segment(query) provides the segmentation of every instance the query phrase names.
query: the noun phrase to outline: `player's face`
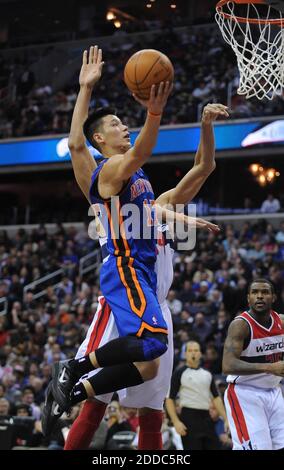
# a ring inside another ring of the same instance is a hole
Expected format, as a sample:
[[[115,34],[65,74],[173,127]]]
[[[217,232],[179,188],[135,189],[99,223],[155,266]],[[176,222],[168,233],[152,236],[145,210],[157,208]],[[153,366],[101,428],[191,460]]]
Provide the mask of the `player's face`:
[[[251,285],[250,291],[248,295],[248,302],[250,307],[255,313],[260,314],[264,314],[270,311],[275,298],[274,294],[273,294],[269,285],[264,283],[258,283],[256,282]]]
[[[201,358],[202,353],[201,352],[199,344],[194,342],[190,342],[187,344],[186,355],[186,360],[187,364],[191,367],[196,368],[199,366]]]
[[[117,116],[113,115],[108,115],[103,118],[103,123],[102,130],[101,134],[103,138],[103,142],[107,147],[112,149],[118,153],[125,153],[131,146],[130,140],[130,136],[127,125],[126,127]]]

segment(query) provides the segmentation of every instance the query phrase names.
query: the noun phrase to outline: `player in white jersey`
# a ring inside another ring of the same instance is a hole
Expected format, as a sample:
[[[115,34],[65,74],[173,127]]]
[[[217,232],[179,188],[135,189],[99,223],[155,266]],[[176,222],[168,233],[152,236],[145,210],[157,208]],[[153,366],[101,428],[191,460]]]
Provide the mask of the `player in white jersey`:
[[[160,225],[158,232],[159,234],[157,246],[157,260],[155,265],[155,269],[157,276],[157,295],[163,314],[165,320],[169,329],[169,346],[167,352],[161,356],[160,367],[163,371],[150,381],[139,386],[131,387],[118,391],[121,406],[132,407],[138,408],[147,407],[158,410],[162,410],[165,397],[165,392],[169,387],[172,370],[173,360],[173,333],[171,313],[166,302],[167,295],[173,281],[173,267],[172,260],[174,252],[172,238],[170,237],[167,225]],[[107,306],[104,297],[100,296],[98,300],[99,304],[93,320],[88,330],[85,340],[81,345],[76,355],[77,359],[86,355],[98,347],[102,346],[111,340],[119,336],[114,317],[111,311]],[[112,397],[113,393],[103,395],[99,395],[95,398],[105,403],[109,403]],[[100,368],[88,373],[89,377],[99,372]],[[104,252],[105,240],[102,240],[102,252]],[[80,380],[86,380],[85,375]]]
[[[267,279],[255,279],[249,287],[248,294],[249,310],[236,317],[230,325],[227,338],[224,346],[223,365],[223,373],[228,374],[227,381],[229,385],[225,393],[225,403],[233,444],[233,450],[273,450],[284,449],[284,400],[281,390],[280,383],[284,375],[284,318],[271,309],[275,298],[273,285]]]
[[[163,404],[169,389],[173,365],[173,330],[171,314],[166,301],[167,295],[173,280],[173,267],[172,260],[174,252],[172,245],[172,240],[168,237],[167,226],[162,225],[157,246],[158,253],[155,268],[157,275],[157,295],[162,310],[163,316],[167,323],[169,339],[167,352],[161,356],[160,361],[159,372],[155,378],[141,385],[124,389],[118,392],[120,404],[126,407],[144,409],[145,413],[139,416],[140,426],[142,421],[142,431],[139,435],[139,448],[156,449],[162,449],[162,445],[160,429],[161,428]],[[79,348],[76,358],[79,358],[87,354],[95,347],[99,347],[119,336],[115,323],[114,317],[110,309],[105,304],[105,299],[100,296],[98,308],[88,332],[85,340]],[[103,395],[96,396],[96,402],[92,401],[93,402],[86,406],[89,412],[93,407],[93,415],[95,415],[97,408],[104,409],[111,400],[113,393]],[[73,437],[74,429],[71,429],[71,433],[67,438],[65,446],[65,450],[69,450],[74,449]],[[80,422],[80,432],[84,432],[81,421]],[[90,375],[95,374],[99,371],[97,370],[90,372]],[[150,431],[146,433],[143,429],[146,427]],[[104,408],[101,404],[105,404]]]

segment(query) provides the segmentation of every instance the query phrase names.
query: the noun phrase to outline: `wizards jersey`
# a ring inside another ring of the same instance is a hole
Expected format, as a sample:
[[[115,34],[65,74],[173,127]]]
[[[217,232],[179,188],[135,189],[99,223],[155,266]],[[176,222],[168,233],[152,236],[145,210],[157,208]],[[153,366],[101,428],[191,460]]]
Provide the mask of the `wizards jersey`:
[[[272,363],[284,360],[284,330],[279,316],[275,311],[271,310],[270,314],[271,322],[270,328],[266,328],[255,320],[248,311],[246,311],[236,317],[235,320],[239,320],[246,321],[250,330],[250,336],[249,343],[242,352],[240,356],[241,360],[252,363]],[[230,374],[227,378],[227,382],[237,384],[251,385],[256,387],[267,388],[272,388],[278,386],[283,377],[261,372],[260,374],[234,376]]]

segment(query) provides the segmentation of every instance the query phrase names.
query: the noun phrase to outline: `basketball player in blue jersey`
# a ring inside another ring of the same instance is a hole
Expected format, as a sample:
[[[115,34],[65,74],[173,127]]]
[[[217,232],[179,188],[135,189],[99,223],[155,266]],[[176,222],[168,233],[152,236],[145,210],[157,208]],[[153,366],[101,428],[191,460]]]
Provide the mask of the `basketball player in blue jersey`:
[[[168,82],[162,83],[156,88],[152,86],[149,101],[140,101],[147,109],[146,121],[133,147],[131,147],[128,129],[115,114],[110,112],[96,113],[87,120],[85,128],[89,129],[91,141],[101,152],[104,158],[93,173],[92,181],[88,181],[84,189],[85,195],[89,191],[91,202],[99,204],[104,208],[108,216],[107,233],[108,239],[107,246],[110,256],[108,260],[102,267],[100,275],[100,283],[102,292],[114,314],[120,337],[78,361],[72,360],[65,363],[56,363],[53,367],[53,396],[63,410],[70,406],[70,393],[78,378],[93,369],[104,368],[91,380],[87,382],[88,390],[81,383],[74,393],[79,403],[91,394],[95,395],[115,391],[122,388],[141,384],[155,377],[159,364],[158,358],[167,350],[167,328],[156,295],[156,278],[154,267],[156,256],[156,242],[153,228],[148,239],[139,238],[140,230],[136,237],[126,237],[122,212],[124,205],[130,203],[137,207],[140,215],[136,221],[143,228],[144,221],[149,216],[151,225],[153,214],[150,206],[155,199],[150,182],[141,167],[151,155],[156,142],[162,114],[173,85]],[[101,58],[102,52],[96,47],[89,51],[89,60],[85,51],[83,68],[90,64],[96,64],[95,79],[100,76],[103,63]],[[83,71],[80,76],[80,85],[84,88],[86,75]],[[117,211],[114,215],[112,206],[116,205]],[[112,199],[116,195],[117,199],[112,205]],[[72,152],[72,140],[69,146]]]

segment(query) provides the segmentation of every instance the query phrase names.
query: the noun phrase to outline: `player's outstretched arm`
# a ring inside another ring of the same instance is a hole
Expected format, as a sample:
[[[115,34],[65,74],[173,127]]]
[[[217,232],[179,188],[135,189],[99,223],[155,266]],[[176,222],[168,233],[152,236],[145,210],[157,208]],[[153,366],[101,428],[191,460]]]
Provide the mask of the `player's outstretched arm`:
[[[193,217],[187,215],[182,213],[176,212],[165,207],[155,203],[154,207],[156,211],[157,218],[160,223],[171,223],[173,222],[182,224],[195,229],[203,229],[210,232],[217,234],[220,232],[220,228],[215,224],[210,222],[205,219]]]
[[[235,320],[229,325],[228,334],[224,346],[223,361],[222,368],[224,374],[241,375],[251,375],[255,374],[268,373],[284,377],[284,361],[280,361],[273,363],[248,363],[240,359],[241,353],[242,352],[245,339],[249,337],[249,327],[246,322],[240,319],[241,320]]]
[[[98,80],[100,79],[103,65],[102,58],[102,50],[95,46],[91,46],[88,53],[86,49],[83,54],[83,60],[79,79],[80,89],[75,106],[72,118],[71,126],[68,143],[71,155],[73,169],[77,183],[85,196],[89,201],[89,191],[90,183],[93,172],[97,166],[95,160],[88,150],[85,137],[83,131],[83,126],[88,116],[89,106],[93,89]]]
[[[216,119],[229,117],[228,108],[221,104],[209,104],[204,108],[202,116],[199,146],[195,156],[194,166],[192,168],[181,180],[176,187],[162,194],[158,197],[157,202],[162,205],[170,204],[174,206],[177,204],[187,204],[194,198],[201,188],[210,174],[213,172],[216,166],[215,159],[215,141],[214,136],[213,123]]]
[[[101,171],[99,185],[101,195],[101,188],[103,188],[103,197],[106,198],[117,194],[125,181],[131,177],[150,157],[156,143],[162,114],[169,95],[172,89],[172,85],[168,82],[161,82],[157,88],[154,84],[151,89],[150,97],[148,101],[143,101],[135,97],[137,101],[147,108],[147,115],[145,123],[140,132],[132,148],[124,154],[113,156],[104,166]]]

